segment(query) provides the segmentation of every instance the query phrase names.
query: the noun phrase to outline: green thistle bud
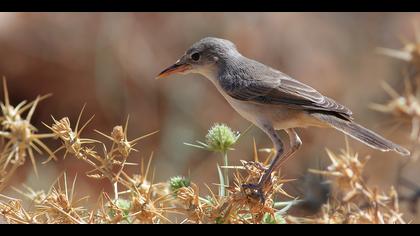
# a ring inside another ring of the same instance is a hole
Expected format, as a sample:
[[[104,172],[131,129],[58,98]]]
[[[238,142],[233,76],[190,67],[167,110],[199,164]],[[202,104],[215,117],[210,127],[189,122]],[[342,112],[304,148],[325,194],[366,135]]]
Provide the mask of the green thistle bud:
[[[224,152],[225,152],[232,149],[232,147],[237,141],[240,135],[239,132],[234,132],[231,128],[224,124],[217,124],[217,123],[211,127],[206,136],[206,140],[207,148],[213,151]]]
[[[171,177],[169,183],[170,187],[172,192],[176,193],[177,190],[183,187],[189,187],[190,185],[190,181],[189,179],[182,176],[174,176],[176,177]]]
[[[114,200],[114,202],[115,206],[122,211],[122,216],[125,221],[130,222],[129,216],[131,207],[131,203],[129,200],[123,199],[118,199]],[[116,216],[116,212],[114,209],[110,208],[109,209],[108,214],[110,217],[114,217]],[[108,207],[110,207],[109,204],[108,202]]]

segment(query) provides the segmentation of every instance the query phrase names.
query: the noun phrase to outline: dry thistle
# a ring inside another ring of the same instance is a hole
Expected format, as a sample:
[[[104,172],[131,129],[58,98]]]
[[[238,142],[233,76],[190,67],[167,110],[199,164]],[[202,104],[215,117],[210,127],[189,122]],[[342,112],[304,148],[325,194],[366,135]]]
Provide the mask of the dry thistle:
[[[142,136],[134,139],[135,140],[128,141],[127,135],[129,118],[128,116],[124,127],[124,130],[122,126],[115,126],[112,131],[110,136],[107,135],[97,130],[94,131],[96,132],[107,138],[113,142],[110,153],[117,151],[121,154],[120,155],[124,157],[128,157],[128,156],[132,150],[138,152],[138,150],[134,149],[134,147],[138,141],[139,141],[156,133],[160,131],[155,131],[151,133]]]
[[[311,172],[320,174],[332,178],[335,187],[334,192],[328,203],[323,205],[321,215],[310,218],[297,218],[289,216],[287,220],[293,223],[367,223],[371,224],[398,223],[405,223],[399,208],[398,201],[398,194],[392,186],[388,194],[383,193],[379,193],[378,189],[369,187],[366,183],[362,173],[368,157],[364,162],[360,161],[357,154],[352,153],[347,143],[347,148],[341,154],[337,155],[328,150],[326,150],[331,162],[326,171],[316,170],[310,170]]]
[[[29,157],[32,163],[35,174],[38,176],[35,159],[34,150],[39,154],[43,154],[43,151],[47,152],[51,158],[55,158],[53,152],[40,140],[42,139],[52,137],[52,134],[36,134],[37,129],[30,123],[35,109],[40,101],[50,96],[50,94],[42,96],[38,96],[35,100],[29,103],[23,101],[14,107],[10,104],[9,95],[5,78],[3,78],[4,101],[0,103],[2,115],[0,118],[2,129],[0,132],[0,137],[6,139],[6,142],[2,148],[0,155],[0,191],[5,188],[8,181],[19,166],[23,165],[27,157]],[[22,118],[23,113],[27,111],[26,118]]]
[[[406,40],[403,40],[404,46],[401,50],[392,49],[386,48],[380,48],[382,47],[377,48],[377,52],[384,55],[398,59],[408,62],[417,68],[420,69],[420,32],[417,24],[414,24],[415,42],[410,42]]]
[[[62,142],[63,145],[53,152],[56,153],[64,149],[65,151],[63,158],[66,158],[67,154],[69,153],[80,159],[86,159],[86,155],[85,150],[82,146],[84,144],[89,144],[99,142],[96,140],[85,138],[81,138],[80,136],[82,132],[86,127],[90,123],[94,117],[93,115],[79,130],[79,125],[81,117],[85,108],[85,104],[81,110],[78,117],[74,132],[71,127],[69,118],[65,117],[57,121],[53,116],[52,118],[54,122],[52,126],[50,126],[44,123],[43,124],[53,132],[55,138],[59,138]]]
[[[275,201],[275,199],[281,195],[293,198],[282,189],[284,184],[293,180],[282,179],[276,175],[272,175],[271,180],[262,190],[265,197],[264,204],[257,198],[249,194],[242,186],[251,183],[256,183],[264,173],[264,169],[262,169],[260,163],[251,161],[242,161],[242,167],[237,167],[238,170],[242,169],[246,170],[246,176],[237,171],[234,177],[234,187],[229,188],[230,194],[227,204],[226,209],[228,209],[229,214],[227,214],[230,218],[228,222],[237,223],[268,223],[269,219],[276,221],[278,223],[282,223],[275,220],[280,219],[280,215],[284,214],[290,207],[296,203],[295,201],[284,203]],[[281,210],[275,209],[280,206],[284,206]],[[228,220],[227,218],[223,220]]]
[[[69,190],[68,186],[66,174],[65,172],[62,177],[58,177],[48,193],[41,191],[36,192],[30,188],[26,186],[27,192],[25,192],[18,190],[17,191],[27,198],[29,198],[33,204],[33,210],[29,211],[25,210],[21,205],[21,202],[10,198],[8,204],[0,202],[0,215],[4,217],[9,223],[80,223],[86,223],[84,219],[88,212],[83,207],[79,206],[80,202],[87,199],[87,196],[76,200],[75,196],[76,176]],[[64,187],[60,186],[64,183]]]
[[[83,197],[79,199],[75,198],[75,190],[77,175],[74,179],[72,185],[70,189],[68,188],[67,177],[66,173],[63,173],[63,178],[59,177],[53,185],[50,190],[46,195],[46,196],[40,203],[35,205],[36,211],[45,219],[46,223],[78,223],[76,224],[86,223],[84,219],[86,211],[84,207],[78,205],[82,201],[86,200],[88,197]],[[62,184],[64,185],[62,188]]]
[[[7,223],[28,224],[40,223],[36,218],[36,216],[33,216],[25,210],[22,206],[22,201],[17,199],[13,199],[8,197],[4,197],[8,199],[7,203],[0,202],[0,215],[5,219]]]
[[[384,82],[383,85],[384,90],[391,96],[391,100],[384,104],[372,104],[371,108],[375,110],[383,113],[387,113],[393,115],[393,119],[391,121],[395,124],[395,128],[397,128],[403,124],[408,122],[411,123],[411,130],[410,139],[415,143],[420,142],[420,106],[419,99],[420,94],[414,92],[409,80],[405,80],[405,93],[402,95],[398,94],[391,86]]]
[[[420,92],[418,88],[419,83],[417,75],[420,70],[420,32],[416,24],[414,30],[416,38],[415,42],[409,42],[404,40],[405,47],[401,50],[397,50],[384,48],[379,48],[378,52],[384,55],[403,60],[407,62],[414,70],[414,74],[406,73],[406,77],[404,80],[405,91],[401,95],[391,87],[391,86],[384,82],[383,85],[384,90],[388,93],[391,98],[392,99],[385,104],[373,104],[371,107],[375,110],[393,115],[393,122],[395,122],[395,128],[398,128],[399,126],[407,121],[411,122],[411,130],[410,139],[415,143],[420,143],[420,103],[419,105]],[[416,153],[412,156],[416,157],[420,154]],[[417,78],[417,80],[413,79]]]
[[[181,213],[186,214],[186,219],[182,221],[182,223],[186,222],[201,223],[206,223],[208,220],[207,216],[208,212],[205,210],[209,210],[209,200],[199,197],[199,191],[198,186],[193,183],[189,183],[188,186],[182,186],[176,190],[176,203],[180,206],[176,209]]]
[[[129,142],[127,136],[129,116],[127,118],[124,129],[120,126],[115,126],[112,131],[110,136],[107,135],[97,130],[94,131],[111,140],[112,142],[111,150],[107,153],[105,145],[103,145],[104,154],[102,158],[98,155],[92,153],[92,157],[101,164],[99,168],[95,168],[95,170],[100,172],[99,175],[100,178],[107,177],[111,182],[114,185],[115,199],[118,199],[118,186],[119,178],[123,170],[125,165],[134,165],[136,164],[126,162],[131,151],[139,152],[134,147],[138,141],[145,138],[157,133],[158,131],[153,132],[137,138]],[[119,166],[119,170],[114,175],[113,168],[114,164],[115,165]]]

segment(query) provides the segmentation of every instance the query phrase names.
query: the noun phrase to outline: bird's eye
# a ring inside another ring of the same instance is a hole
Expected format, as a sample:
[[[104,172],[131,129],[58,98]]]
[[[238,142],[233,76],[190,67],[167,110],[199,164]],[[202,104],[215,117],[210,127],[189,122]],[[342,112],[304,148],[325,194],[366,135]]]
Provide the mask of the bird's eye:
[[[200,54],[198,53],[194,53],[191,55],[191,59],[194,61],[198,61],[200,58]]]

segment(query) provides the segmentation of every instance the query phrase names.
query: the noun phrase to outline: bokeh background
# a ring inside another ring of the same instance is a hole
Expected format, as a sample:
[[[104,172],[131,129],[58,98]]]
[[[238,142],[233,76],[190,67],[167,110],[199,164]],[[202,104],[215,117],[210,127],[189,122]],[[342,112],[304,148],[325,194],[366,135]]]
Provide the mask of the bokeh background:
[[[39,128],[39,132],[48,132],[41,122],[52,123],[50,114],[57,118],[68,116],[74,125],[83,103],[87,103],[84,122],[94,113],[95,117],[84,133],[85,137],[101,138],[93,129],[109,133],[115,125],[122,124],[130,114],[129,137],[134,138],[159,129],[159,133],[139,142],[138,146],[140,153],[131,158],[133,162],[148,158],[154,152],[153,166],[156,170],[155,181],[165,181],[173,175],[187,175],[205,191],[204,183],[217,183],[216,163],[222,160],[218,155],[189,147],[182,143],[203,140],[209,127],[216,122],[222,122],[239,131],[245,130],[251,124],[238,115],[227,103],[208,80],[198,75],[192,75],[162,80],[153,79],[159,72],[176,61],[192,43],[206,36],[226,38],[234,42],[243,55],[255,59],[280,70],[344,104],[354,112],[357,121],[396,142],[408,145],[409,126],[392,131],[387,123],[390,118],[369,108],[369,104],[385,102],[389,98],[380,85],[384,80],[400,91],[403,86],[401,72],[405,66],[403,62],[375,53],[377,47],[399,48],[403,46],[401,39],[414,40],[413,22],[420,21],[420,14],[412,13],[0,13],[0,75],[7,77],[11,99],[14,105],[21,101],[34,99],[38,94],[54,93],[52,97],[39,104],[34,116],[34,124]],[[305,185],[300,181],[309,168],[322,168],[329,164],[325,148],[335,151],[345,147],[344,135],[334,131],[312,128],[299,131],[304,144],[302,148],[282,170],[283,177],[299,179],[285,187],[291,193],[299,197]],[[11,184],[18,187],[24,183],[36,189],[48,189],[59,173],[66,170],[71,177],[78,171],[78,192],[91,196],[93,203],[100,189],[110,190],[108,182],[89,179],[80,174],[90,169],[84,163],[71,158],[41,165],[45,157],[39,157],[40,176],[36,179],[29,161],[18,171]],[[394,153],[382,153],[350,140],[351,147],[362,156],[371,155],[366,172],[369,183],[385,190],[396,184],[397,166],[402,159]],[[253,137],[260,148],[271,148],[270,140],[257,128],[253,128],[229,155],[232,164],[239,164],[239,160],[251,160],[253,156]],[[413,161],[403,175],[415,182],[420,182],[419,164]],[[53,147],[58,147],[60,142],[52,140],[47,143]],[[416,221],[416,216],[407,212],[407,218]],[[15,195],[14,191],[7,189],[3,193]],[[136,167],[129,167],[130,171],[137,172]]]

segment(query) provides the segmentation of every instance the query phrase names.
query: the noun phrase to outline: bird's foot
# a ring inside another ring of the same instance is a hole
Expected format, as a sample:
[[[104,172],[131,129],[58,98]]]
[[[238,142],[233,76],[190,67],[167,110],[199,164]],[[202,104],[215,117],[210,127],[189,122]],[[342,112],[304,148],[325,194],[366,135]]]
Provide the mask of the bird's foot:
[[[259,170],[266,171],[268,170],[268,168],[264,166],[264,165],[259,162],[255,162],[255,165]]]
[[[261,201],[260,202],[264,204],[265,200],[265,197],[263,191],[263,184],[261,183],[257,183],[259,184],[243,184],[242,187],[248,195],[247,190],[249,190],[249,196],[251,196],[253,198],[257,198]]]
[[[264,172],[268,170],[268,167],[264,166],[265,165],[259,162],[254,161],[250,161],[245,163],[247,169],[254,168],[255,168],[261,171],[265,171]]]

